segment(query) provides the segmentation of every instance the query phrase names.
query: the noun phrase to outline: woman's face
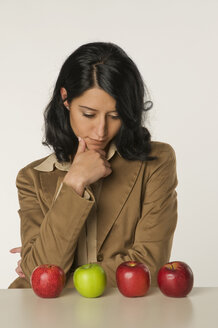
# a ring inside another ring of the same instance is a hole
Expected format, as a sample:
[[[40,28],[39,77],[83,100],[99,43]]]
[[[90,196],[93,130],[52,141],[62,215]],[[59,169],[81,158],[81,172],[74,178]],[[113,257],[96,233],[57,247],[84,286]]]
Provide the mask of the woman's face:
[[[87,149],[104,149],[118,132],[122,124],[120,119],[116,110],[116,100],[103,90],[98,88],[93,88],[84,92],[80,97],[74,98],[70,104],[66,101],[67,102],[63,102],[70,112],[70,123],[73,130],[76,136],[84,139],[87,145]],[[68,96],[65,88],[61,88],[61,94],[63,100]]]

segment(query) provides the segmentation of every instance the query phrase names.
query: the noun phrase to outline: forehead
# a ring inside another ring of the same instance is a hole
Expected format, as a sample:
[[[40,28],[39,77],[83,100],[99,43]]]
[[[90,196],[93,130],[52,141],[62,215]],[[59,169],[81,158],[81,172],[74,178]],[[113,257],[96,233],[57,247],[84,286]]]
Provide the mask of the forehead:
[[[72,100],[72,105],[89,107],[90,108],[101,111],[116,111],[116,101],[113,97],[103,90],[98,88],[93,88],[88,90],[87,90],[80,96]]]

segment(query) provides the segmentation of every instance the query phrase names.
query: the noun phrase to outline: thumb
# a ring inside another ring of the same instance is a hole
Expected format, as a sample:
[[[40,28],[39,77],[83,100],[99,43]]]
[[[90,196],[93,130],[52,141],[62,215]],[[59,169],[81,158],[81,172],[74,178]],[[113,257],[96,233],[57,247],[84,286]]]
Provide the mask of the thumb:
[[[79,137],[78,138],[79,142],[78,145],[77,154],[84,152],[86,148],[86,144],[84,140],[85,139],[83,139]]]

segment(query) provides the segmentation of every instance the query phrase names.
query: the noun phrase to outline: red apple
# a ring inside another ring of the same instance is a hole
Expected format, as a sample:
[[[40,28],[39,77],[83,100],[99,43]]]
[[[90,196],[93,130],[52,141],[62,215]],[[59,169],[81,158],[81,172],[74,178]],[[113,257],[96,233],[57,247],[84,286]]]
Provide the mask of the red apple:
[[[157,277],[159,287],[163,294],[167,296],[174,297],[185,297],[192,289],[194,280],[193,273],[191,269],[186,263],[179,261],[173,261],[175,262],[170,262],[161,267],[158,273],[158,279]]]
[[[148,268],[145,264],[139,262],[133,261],[128,261],[121,263],[117,268],[116,273],[116,277],[117,285],[119,290],[123,295],[127,297],[131,297],[144,296],[147,292],[150,286],[150,272]]]
[[[30,280],[32,288],[36,295],[37,295],[43,298],[54,298],[59,296],[65,284],[66,278],[65,272],[58,266],[54,265],[45,264],[43,265],[37,266],[33,271],[31,275]]]

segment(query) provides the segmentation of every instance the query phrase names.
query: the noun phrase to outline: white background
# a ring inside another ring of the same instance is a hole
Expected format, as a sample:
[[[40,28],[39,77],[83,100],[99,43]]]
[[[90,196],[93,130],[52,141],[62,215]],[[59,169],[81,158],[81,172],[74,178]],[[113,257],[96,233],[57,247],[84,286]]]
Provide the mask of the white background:
[[[19,255],[9,253],[9,249],[20,245],[20,220],[17,211],[19,207],[15,179],[19,170],[29,163],[50,153],[50,149],[41,145],[43,134],[43,111],[49,100],[61,66],[66,58],[79,46],[85,43],[95,41],[110,41],[120,45],[136,63],[150,91],[154,106],[149,115],[147,125],[151,132],[152,139],[169,143],[174,147],[177,156],[178,188],[178,223],[175,235],[171,260],[182,260],[190,265],[194,273],[196,286],[218,286],[217,236],[218,232],[218,195],[217,191],[218,175],[217,123],[218,73],[217,61],[218,57],[217,34],[218,0],[136,0],[132,1],[122,0],[62,1],[46,0],[31,1],[25,0],[0,0],[0,69],[1,113],[0,145],[1,157],[0,163],[1,181],[1,228],[0,243],[1,265],[0,288],[6,288],[17,276],[15,270]]]

